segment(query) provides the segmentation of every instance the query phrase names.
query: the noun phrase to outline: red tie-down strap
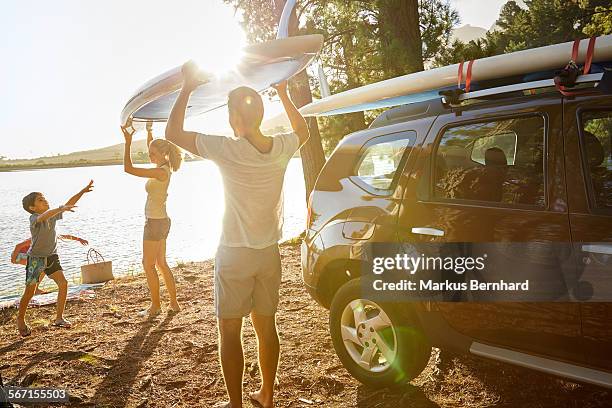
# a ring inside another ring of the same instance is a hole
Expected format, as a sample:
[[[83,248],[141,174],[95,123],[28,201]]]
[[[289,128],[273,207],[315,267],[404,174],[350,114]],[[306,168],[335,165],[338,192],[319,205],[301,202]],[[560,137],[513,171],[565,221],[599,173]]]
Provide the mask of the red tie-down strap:
[[[465,92],[467,93],[471,92],[470,91],[472,76],[472,69],[474,62],[474,60],[470,60],[468,64],[467,72],[466,77],[466,81]]]
[[[472,76],[472,67],[474,63],[474,60],[470,60],[468,63],[465,86],[464,90],[466,94],[470,91]],[[457,79],[457,85],[458,89],[461,89],[461,87],[463,80],[463,74],[464,60],[459,63]]]
[[[581,39],[575,39],[573,43],[572,52],[571,62],[573,62],[577,64],[578,55],[580,44]]]
[[[589,74],[590,70],[594,52],[594,49],[596,41],[596,37],[591,37],[589,40],[586,58],[584,67],[583,71],[583,75]]]
[[[580,43],[580,39],[576,39],[573,44],[572,51],[572,57],[570,61],[563,70],[557,72],[554,78],[555,86],[560,93],[565,96],[571,96],[586,95],[592,93],[591,91],[572,91],[568,90],[568,86],[573,86],[575,83],[578,76],[588,74],[590,71],[596,41],[596,37],[591,37],[589,40],[587,51],[585,59],[585,65],[581,71],[578,67],[577,62]]]

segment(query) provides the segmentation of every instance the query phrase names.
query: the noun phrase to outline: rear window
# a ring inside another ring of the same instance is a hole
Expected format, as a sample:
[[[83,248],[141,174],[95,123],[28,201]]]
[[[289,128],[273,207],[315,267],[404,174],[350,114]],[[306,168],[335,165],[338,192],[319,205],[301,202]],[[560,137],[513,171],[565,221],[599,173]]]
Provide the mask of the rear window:
[[[532,116],[469,124],[448,128],[443,134],[436,149],[433,188],[435,197],[444,200],[462,200],[495,203],[512,206],[531,206],[544,207],[545,203],[544,163],[545,135],[545,119],[541,116]]]
[[[404,132],[402,133],[378,137],[371,140],[366,144],[362,150],[355,172],[355,177],[361,186],[366,186],[382,193],[389,192],[393,190],[397,181],[398,171],[402,169],[404,163],[407,157],[407,152],[413,145],[415,138],[415,132]]]
[[[612,210],[612,111],[598,111],[594,112],[584,112],[582,115],[582,126],[583,130],[581,138],[582,153],[586,171],[585,170],[586,182],[590,195],[591,204],[593,208],[607,210]]]

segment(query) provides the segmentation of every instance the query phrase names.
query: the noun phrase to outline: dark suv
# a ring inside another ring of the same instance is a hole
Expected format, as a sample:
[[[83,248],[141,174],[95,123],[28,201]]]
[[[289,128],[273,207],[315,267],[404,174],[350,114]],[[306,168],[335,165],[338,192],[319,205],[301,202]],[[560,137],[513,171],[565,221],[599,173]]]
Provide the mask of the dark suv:
[[[303,279],[312,298],[330,311],[330,331],[337,354],[348,371],[361,382],[381,387],[406,382],[418,375],[427,364],[433,346],[487,357],[583,382],[612,387],[612,302],[443,302],[439,301],[383,302],[368,297],[362,286],[362,249],[371,242],[403,243],[424,242],[555,242],[573,245],[569,266],[584,275],[595,264],[609,274],[599,285],[612,285],[612,96],[606,95],[563,97],[552,88],[537,92],[514,92],[454,105],[435,100],[390,109],[379,116],[368,129],[344,137],[325,165],[310,198],[307,232],[302,248]],[[501,269],[514,267],[500,264]]]

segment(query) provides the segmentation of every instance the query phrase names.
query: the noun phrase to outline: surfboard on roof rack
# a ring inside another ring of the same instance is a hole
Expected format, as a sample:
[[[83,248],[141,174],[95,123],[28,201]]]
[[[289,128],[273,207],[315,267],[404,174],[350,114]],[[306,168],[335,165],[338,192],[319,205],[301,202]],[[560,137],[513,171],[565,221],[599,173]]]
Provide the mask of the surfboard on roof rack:
[[[457,96],[459,100],[463,100],[506,92],[555,86],[553,78],[555,71],[565,66],[572,56],[574,41],[479,59],[472,63],[456,64],[410,74],[363,86],[317,100],[301,108],[300,112],[306,116],[326,116],[395,106],[420,102],[440,97],[440,92],[457,89],[458,78],[467,78],[470,71],[471,89],[466,93]],[[603,75],[602,67],[597,64],[612,61],[612,35],[597,37],[592,52],[593,74],[578,76],[577,83],[601,81]],[[588,53],[589,38],[578,42],[575,63],[584,62]]]

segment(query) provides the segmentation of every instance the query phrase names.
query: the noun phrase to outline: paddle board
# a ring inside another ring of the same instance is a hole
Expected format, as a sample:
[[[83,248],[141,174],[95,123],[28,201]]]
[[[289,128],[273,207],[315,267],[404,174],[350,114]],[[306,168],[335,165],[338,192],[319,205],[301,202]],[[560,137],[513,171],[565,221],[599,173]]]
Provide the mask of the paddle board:
[[[297,0],[286,0],[279,22],[277,33],[277,39],[280,39],[289,37],[289,27],[291,19],[291,16],[295,7],[297,3]]]
[[[192,116],[202,114],[226,105],[228,93],[239,86],[248,86],[258,91],[262,91],[274,84],[290,78],[304,69],[321,50],[324,36],[316,34],[278,39],[248,46],[243,49],[242,56],[234,69],[222,75],[211,74],[211,81],[197,88],[191,96],[185,116]],[[126,124],[130,117],[134,122],[159,121],[166,121],[182,84],[181,67],[176,67],[152,79],[140,87],[127,102],[120,115],[121,125]],[[201,66],[201,71],[206,72],[206,66]]]
[[[390,79],[353,89],[317,100],[301,108],[300,112],[305,116],[322,116],[360,111],[417,102],[437,97],[437,90],[457,86],[459,63],[453,65],[427,70]],[[472,82],[484,81],[561,68],[567,64],[572,54],[573,42],[559,44],[514,52],[480,59],[475,61],[472,68]],[[598,37],[594,49],[593,62],[612,61],[612,35]],[[581,40],[577,63],[582,63],[585,59],[589,39]],[[463,65],[463,78],[466,79],[468,63]]]

